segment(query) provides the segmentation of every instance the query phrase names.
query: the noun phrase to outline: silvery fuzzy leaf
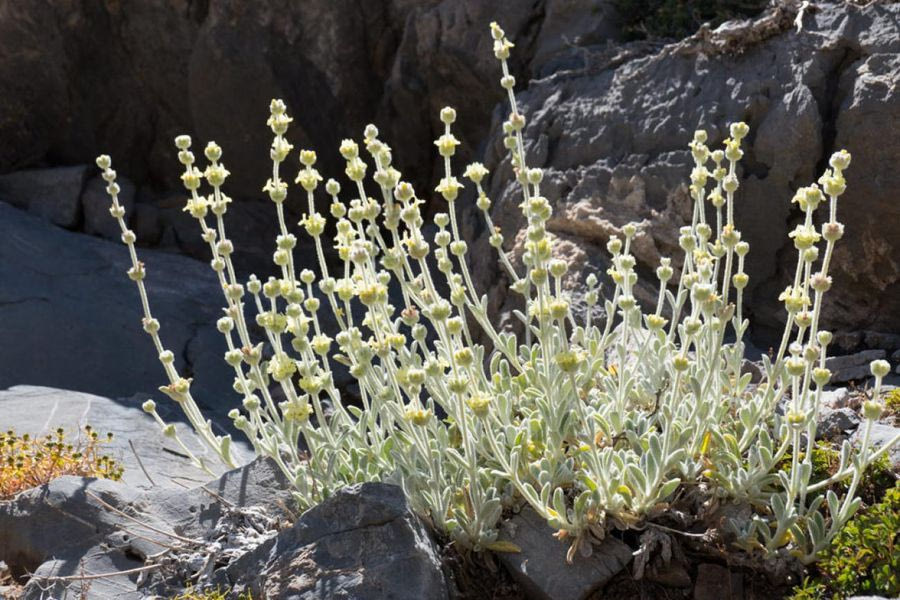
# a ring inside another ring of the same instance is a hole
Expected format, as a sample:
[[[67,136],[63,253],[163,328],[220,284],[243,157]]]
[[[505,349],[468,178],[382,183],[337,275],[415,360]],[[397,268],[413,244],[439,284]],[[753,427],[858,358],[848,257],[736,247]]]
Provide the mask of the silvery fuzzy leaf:
[[[770,499],[770,503],[774,516],[776,520],[780,521],[784,518],[785,514],[785,498],[779,493],[777,493],[772,495]]]
[[[677,489],[681,482],[680,478],[673,478],[662,485],[659,489],[657,496],[661,501],[668,497]]]

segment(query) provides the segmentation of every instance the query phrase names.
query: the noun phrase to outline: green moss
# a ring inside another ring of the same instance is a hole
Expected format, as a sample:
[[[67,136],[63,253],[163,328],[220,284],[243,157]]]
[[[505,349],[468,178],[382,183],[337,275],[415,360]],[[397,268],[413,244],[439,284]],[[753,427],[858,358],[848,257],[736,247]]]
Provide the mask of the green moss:
[[[843,598],[858,594],[871,594],[892,597],[900,596],[900,481],[885,493],[882,501],[859,513],[841,530],[816,566],[818,573],[817,577],[805,580],[803,584],[794,590],[792,600],[834,599]]]
[[[885,405],[888,412],[895,416],[900,415],[900,388],[895,388],[886,394],[885,399]]]
[[[714,28],[726,20],[756,16],[769,4],[766,0],[614,0],[614,4],[623,20],[623,30],[629,39],[684,38],[694,33],[705,22],[710,22]]]
[[[894,486],[896,479],[893,473],[890,458],[886,455],[882,455],[876,460],[869,464],[864,473],[857,492],[864,502],[872,504],[880,500],[884,495],[886,491]],[[813,449],[812,462],[813,471],[809,483],[815,483],[826,479],[835,473],[839,465],[839,452],[831,445],[824,443],[820,443]],[[779,466],[780,470],[789,470],[791,463],[791,454],[786,453]],[[849,478],[834,484],[835,491],[845,491],[850,482]],[[804,453],[800,453],[800,461],[804,459]]]

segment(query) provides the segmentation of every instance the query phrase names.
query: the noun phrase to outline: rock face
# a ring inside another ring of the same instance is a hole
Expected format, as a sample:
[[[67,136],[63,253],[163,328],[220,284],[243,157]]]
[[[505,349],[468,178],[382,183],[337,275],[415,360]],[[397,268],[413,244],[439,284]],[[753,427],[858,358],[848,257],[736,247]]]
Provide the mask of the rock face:
[[[0,151],[0,174],[46,165],[92,164],[98,153],[110,153],[117,171],[137,184],[135,222],[139,244],[165,246],[206,261],[210,258],[191,218],[180,212],[184,202],[172,138],[180,133],[192,134],[198,154],[208,139],[216,139],[224,148],[224,162],[233,171],[224,190],[238,201],[262,200],[262,186],[271,173],[271,133],[265,125],[271,98],[284,98],[294,119],[289,136],[296,148],[316,148],[323,175],[340,177],[345,165],[336,151],[342,137],[359,137],[366,123],[375,122],[395,149],[396,163],[429,201],[438,157],[431,142],[439,133],[438,111],[449,103],[459,109],[460,158],[479,157],[491,123],[491,110],[503,96],[501,88],[483,83],[499,79],[499,68],[492,56],[488,24],[497,19],[518,42],[512,70],[525,80],[543,64],[573,54],[569,44],[594,43],[617,38],[616,19],[607,0],[504,0],[495,2],[447,0],[313,0],[304,2],[248,0],[197,3],[175,1],[126,9],[113,2],[87,6],[32,3],[0,8],[0,137],[7,142]],[[239,272],[271,273],[272,244],[278,228],[268,199],[245,208],[234,205],[236,262]],[[106,213],[108,202],[91,187],[84,199],[84,231],[117,239],[119,234]],[[66,227],[80,227],[81,209],[70,213],[53,221]],[[287,202],[289,220],[295,224],[303,203]],[[314,266],[314,251],[300,253],[300,267]],[[283,166],[284,179],[294,179],[295,159]]]
[[[518,100],[528,120],[525,135],[530,165],[546,169],[541,191],[554,206],[548,228],[559,240],[557,253],[570,263],[569,289],[577,289],[588,272],[606,273],[605,242],[631,220],[639,224],[633,248],[645,285],[657,285],[651,270],[663,255],[680,260],[676,232],[690,217],[686,184],[692,163],[687,147],[695,128],[705,128],[714,147],[726,137],[729,121],[744,120],[750,125],[736,206],[736,222],[751,247],[747,265],[751,285],[745,298],[758,334],[765,339],[783,323],[783,309],[776,299],[793,270],[794,251],[787,234],[797,219],[789,203],[795,189],[817,179],[834,149],[845,148],[853,154],[846,195],[842,196],[837,216],[847,227],[831,265],[835,283],[824,304],[823,325],[836,329],[900,332],[900,240],[894,231],[900,212],[893,193],[900,183],[898,171],[888,166],[900,158],[900,140],[875,134],[871,129],[900,120],[900,4],[856,5],[820,3],[803,17],[803,30],[798,34],[790,13],[749,24],[727,24],[656,52],[648,46],[586,47],[579,68],[559,69],[518,87]],[[521,253],[524,224],[517,205],[520,201],[501,142],[501,133],[497,129],[488,147],[494,222],[502,227],[513,255]],[[498,311],[505,314],[516,304],[507,295],[508,286],[485,242],[472,255],[485,258],[475,269]]]
[[[35,384],[98,394],[109,397],[128,397],[139,391],[149,391],[167,383],[151,342],[142,329],[140,302],[135,285],[124,275],[131,263],[124,245],[61,230],[6,204],[0,202],[0,364],[0,388],[21,384]],[[148,268],[147,285],[153,314],[162,324],[161,335],[165,345],[175,353],[178,371],[195,378],[192,388],[199,403],[225,412],[239,400],[231,387],[234,372],[222,360],[226,344],[214,326],[224,304],[214,273],[205,265],[188,258],[146,250],[141,255]],[[162,406],[170,401],[157,392],[153,394]]]
[[[490,124],[490,109],[502,97],[500,88],[484,89],[484,80],[500,78],[490,52],[489,21],[499,20],[518,41],[517,71],[528,69],[533,55],[543,62],[568,49],[561,33],[574,43],[596,41],[618,35],[608,1],[539,0],[490,2],[447,0],[315,0],[309,2],[230,0],[218,2],[172,2],[125,9],[116,3],[81,5],[30,3],[0,7],[0,88],[5,92],[0,104],[0,138],[7,141],[0,153],[0,174],[47,162],[91,164],[99,152],[110,153],[121,172],[139,183],[176,184],[179,170],[171,140],[179,133],[194,134],[202,144],[213,137],[225,148],[224,161],[235,166],[228,194],[257,197],[272,168],[267,156],[272,137],[265,124],[270,99],[282,96],[294,117],[292,143],[317,149],[325,166],[336,173],[343,169],[336,150],[342,136],[359,136],[366,122],[377,121],[393,133],[392,145],[415,141],[406,160],[430,175],[432,130],[437,131],[437,111],[448,102],[459,103],[466,142],[477,148]]]
[[[221,582],[238,590],[250,589],[255,597],[288,599],[341,598],[446,599],[449,594],[436,547],[422,523],[411,512],[400,487],[379,483],[365,483],[348,487],[303,514],[292,527],[235,562],[222,573]]]
[[[491,109],[502,99],[496,63],[491,56],[486,24],[497,19],[517,44],[511,68],[519,81],[519,101],[530,121],[526,132],[532,164],[548,169],[543,190],[555,207],[549,228],[560,239],[559,253],[574,266],[566,286],[577,290],[586,271],[605,272],[604,242],[628,220],[640,223],[634,251],[644,273],[664,255],[678,256],[676,230],[687,219],[686,183],[690,162],[685,146],[694,128],[704,126],[714,144],[722,140],[728,121],[743,119],[751,124],[737,208],[739,226],[751,246],[747,305],[759,336],[766,342],[784,318],[776,297],[785,285],[793,253],[786,235],[796,219],[788,201],[794,188],[817,178],[832,150],[844,146],[855,155],[839,214],[848,231],[834,255],[834,287],[825,305],[825,325],[833,329],[900,333],[900,248],[891,228],[900,210],[892,200],[900,142],[877,129],[898,119],[897,74],[900,70],[896,4],[819,3],[805,13],[799,34],[790,12],[756,25],[730,23],[665,48],[650,44],[609,45],[620,37],[616,16],[606,0],[550,0],[481,2],[473,0],[260,2],[253,0],[144,6],[126,11],[114,3],[75,7],[33,4],[0,7],[0,135],[8,142],[0,152],[0,173],[53,164],[90,163],[101,150],[113,155],[118,171],[135,181],[143,242],[169,246],[207,261],[192,224],[179,213],[183,199],[164,190],[177,188],[178,170],[170,140],[178,133],[192,133],[200,144],[215,136],[233,173],[225,190],[239,199],[258,199],[269,170],[266,107],[271,96],[284,96],[295,119],[290,138],[296,146],[318,148],[324,175],[338,175],[343,166],[334,150],[342,136],[358,135],[366,121],[375,121],[395,149],[396,161],[429,202],[438,163],[431,142],[438,132],[437,111],[447,103],[458,107],[459,164],[486,151],[493,176],[494,217],[513,241],[521,229],[507,163],[500,161],[499,135],[488,138]],[[262,206],[252,206],[235,218],[251,251],[237,254],[239,269],[262,272],[268,265],[275,222]],[[479,280],[490,292],[492,309],[506,315],[514,304],[489,252],[477,252]],[[85,206],[85,228],[99,235],[116,236],[114,226],[88,214],[105,207]],[[52,219],[67,226],[81,217],[68,201],[65,213]],[[484,232],[475,224],[467,229],[473,238]],[[492,115],[496,132],[501,112]]]

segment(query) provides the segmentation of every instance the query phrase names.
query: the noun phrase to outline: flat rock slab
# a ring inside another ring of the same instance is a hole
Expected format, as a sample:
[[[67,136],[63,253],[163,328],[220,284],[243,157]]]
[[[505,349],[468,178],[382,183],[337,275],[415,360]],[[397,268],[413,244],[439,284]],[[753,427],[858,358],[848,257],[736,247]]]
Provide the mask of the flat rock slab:
[[[585,557],[578,552],[570,565],[566,560],[568,544],[556,541],[552,536],[554,532],[539,515],[528,507],[502,526],[500,539],[511,542],[521,549],[521,553],[500,553],[499,558],[530,600],[579,600],[587,597],[600,588],[628,565],[632,558],[632,549],[618,538],[608,537],[594,547],[591,556]]]
[[[192,487],[209,480],[210,475],[192,464],[174,441],[164,437],[155,421],[139,407],[148,395],[137,395],[130,399],[115,400],[95,395],[35,386],[15,386],[6,390],[0,390],[0,426],[4,430],[13,429],[19,433],[27,433],[35,437],[54,432],[59,427],[64,428],[69,436],[76,436],[88,423],[103,437],[108,432],[115,433],[112,442],[103,445],[103,452],[115,458],[124,467],[123,482],[136,490]],[[223,471],[216,458],[197,438],[188,424],[174,420],[181,415],[171,413],[181,409],[168,403],[159,407],[164,419],[171,418],[182,441],[199,457],[205,458],[214,470]],[[253,460],[253,452],[239,438],[231,445],[240,463]]]

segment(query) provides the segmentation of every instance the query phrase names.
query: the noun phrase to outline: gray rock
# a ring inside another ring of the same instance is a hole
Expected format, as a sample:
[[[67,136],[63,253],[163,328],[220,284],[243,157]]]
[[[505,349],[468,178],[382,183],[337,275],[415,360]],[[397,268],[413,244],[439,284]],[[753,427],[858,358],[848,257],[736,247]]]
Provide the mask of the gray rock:
[[[571,564],[567,563],[566,557],[569,547],[567,543],[555,540],[552,536],[554,532],[540,516],[528,507],[503,525],[500,539],[511,542],[520,548],[521,552],[504,552],[497,556],[529,598],[556,600],[578,600],[586,598],[626,567],[632,558],[632,550],[625,543],[611,536],[594,546],[591,556],[586,557],[577,552]]]
[[[858,350],[863,343],[865,336],[864,331],[844,331],[835,333],[833,341],[833,347],[832,351],[837,353],[848,354],[852,353]]]
[[[346,488],[304,513],[292,527],[247,554],[218,574],[218,584],[254,591],[254,597],[313,600],[319,598],[349,598],[440,599],[450,597],[437,549],[423,524],[411,512],[400,487],[377,483],[364,483]]]
[[[159,243],[162,236],[162,224],[160,218],[160,211],[154,204],[138,202],[135,206],[133,213],[132,227],[137,237],[137,243],[142,246],[155,246]]]
[[[769,17],[716,33],[708,32],[658,50],[628,46],[609,49],[588,46],[583,51],[593,57],[589,68],[559,70],[517,85],[517,102],[529,121],[524,132],[530,166],[545,168],[541,190],[554,209],[546,228],[557,237],[556,253],[570,264],[566,286],[577,290],[588,271],[603,276],[607,266],[605,242],[631,220],[639,224],[632,247],[639,267],[651,271],[665,255],[681,261],[677,240],[678,226],[690,222],[687,184],[692,162],[687,146],[694,128],[705,128],[712,146],[719,148],[730,121],[745,120],[750,126],[736,207],[736,223],[751,248],[746,267],[751,282],[743,300],[759,333],[765,328],[781,331],[784,311],[777,298],[790,276],[780,257],[794,255],[787,233],[793,226],[790,200],[797,186],[814,182],[831,149],[846,148],[854,155],[847,190],[837,214],[847,229],[832,262],[834,285],[824,302],[823,325],[834,331],[867,329],[900,334],[900,295],[884,292],[900,281],[900,239],[894,233],[896,218],[871,219],[872,214],[895,217],[898,209],[890,190],[900,186],[900,173],[890,167],[900,156],[900,140],[879,141],[878,124],[899,119],[900,6],[893,4],[859,6],[827,2],[805,16],[803,32],[798,34],[790,18]],[[520,202],[502,140],[501,123],[505,108],[496,115],[484,162],[492,171],[489,187],[494,222],[503,229],[512,260],[518,265],[523,249],[525,223],[516,205]],[[500,316],[519,306],[484,239],[476,239],[471,253],[480,291],[487,293],[492,310]],[[643,278],[635,293],[640,301],[654,302],[655,279]]]
[[[115,434],[112,442],[103,445],[103,451],[118,461],[124,468],[123,482],[135,490],[144,490],[172,488],[182,490],[185,485],[192,486],[207,481],[210,476],[199,468],[193,466],[177,443],[163,436],[156,422],[139,407],[149,395],[139,394],[129,398],[116,400],[89,394],[42,387],[21,385],[0,391],[0,411],[4,416],[3,427],[36,437],[50,433],[61,427],[76,439],[88,423],[103,437],[108,431]],[[211,468],[223,471],[217,459],[194,434],[189,425],[179,421],[183,418],[180,409],[170,403],[158,405],[158,410],[165,420],[175,423],[179,437],[195,455],[207,461]],[[233,445],[235,456],[242,463],[253,460],[253,451],[242,437],[236,436]]]
[[[849,408],[843,408],[831,409],[823,407],[820,411],[817,426],[817,439],[825,439],[829,440],[843,435],[856,429],[859,425],[861,420],[858,414],[853,410]]]
[[[693,583],[689,574],[684,565],[678,562],[672,561],[669,564],[654,568],[649,568],[644,577],[649,581],[668,587],[683,588],[687,588],[691,587]]]
[[[872,331],[865,331],[865,345],[869,348],[878,348],[890,351],[897,350],[900,346],[900,335],[896,334]]]
[[[743,579],[740,573],[731,571],[727,568],[716,564],[706,563],[698,566],[693,596],[694,600],[719,600],[727,598],[743,598]]]
[[[832,371],[831,383],[839,383],[865,379],[871,376],[870,365],[872,361],[885,358],[886,354],[885,350],[874,349],[843,356],[831,357],[826,359],[826,367]]]
[[[81,201],[84,213],[84,232],[120,242],[121,236],[121,230],[116,219],[111,216],[109,210],[111,201],[106,191],[107,184],[101,177],[97,176],[88,181],[81,196]],[[127,177],[120,175],[116,179],[121,189],[118,198],[119,202],[126,210],[126,223],[130,222],[134,215],[134,201],[136,189],[134,185]]]
[[[124,483],[67,476],[59,478],[42,487],[22,492],[10,502],[0,503],[0,560],[6,561],[18,576],[26,570],[35,573],[25,589],[25,600],[41,598],[42,589],[50,588],[55,594],[80,593],[82,582],[53,581],[54,577],[76,576],[82,573],[110,573],[144,566],[146,558],[179,541],[164,534],[171,531],[186,539],[202,540],[227,546],[230,542],[215,538],[225,513],[248,509],[277,517],[284,516],[292,498],[288,483],[270,460],[257,460],[200,487],[140,491]],[[148,595],[135,576],[120,575],[91,581],[89,597],[93,599],[144,598]]]
[[[879,422],[873,422],[870,434],[869,442],[871,448],[877,449],[890,442],[900,433],[900,427],[895,426]],[[887,453],[890,461],[894,469],[900,469],[900,442],[896,442]],[[858,446],[861,442],[865,427],[861,426],[856,431],[850,440]]]
[[[760,363],[746,359],[743,359],[741,366],[741,375],[750,374],[751,376],[750,383],[757,383],[761,382],[764,376],[764,371]]]
[[[80,197],[90,166],[80,166],[25,170],[0,176],[0,200],[27,211],[61,227],[72,228],[78,225],[81,217],[81,208]]]
[[[142,561],[129,556],[120,549],[102,547],[103,542],[118,532],[123,519],[100,504],[92,495],[121,511],[139,498],[138,492],[123,484],[102,480],[65,476],[56,479],[44,486],[20,493],[12,502],[0,503],[0,558],[9,564],[14,574],[34,573],[25,588],[23,600],[46,598],[45,592],[59,598],[66,592],[78,594],[87,586],[86,582],[53,581],[46,578],[73,576],[83,573],[110,573],[142,566]],[[101,600],[117,598],[136,599],[141,597],[127,576],[114,576],[90,581],[90,598]]]
[[[832,409],[842,408],[846,407],[850,397],[850,392],[848,388],[844,387],[840,387],[833,390],[826,390],[822,392],[821,399],[822,406]]]
[[[131,264],[125,245],[61,230],[0,202],[0,361],[5,366],[0,372],[0,389],[19,384],[42,385],[115,397],[128,397],[141,390],[154,390],[168,383],[150,339],[142,330],[140,301],[135,285],[124,274]],[[147,250],[140,253],[148,272],[146,283],[154,316],[160,320],[162,342],[175,353],[177,370],[193,380],[192,392],[199,403],[221,415],[239,402],[232,388],[233,370],[221,360],[226,348],[221,336],[216,340],[215,322],[225,302],[214,273],[204,264],[183,257]],[[172,403],[158,391],[151,395],[162,405]],[[198,336],[210,342],[191,346]]]

